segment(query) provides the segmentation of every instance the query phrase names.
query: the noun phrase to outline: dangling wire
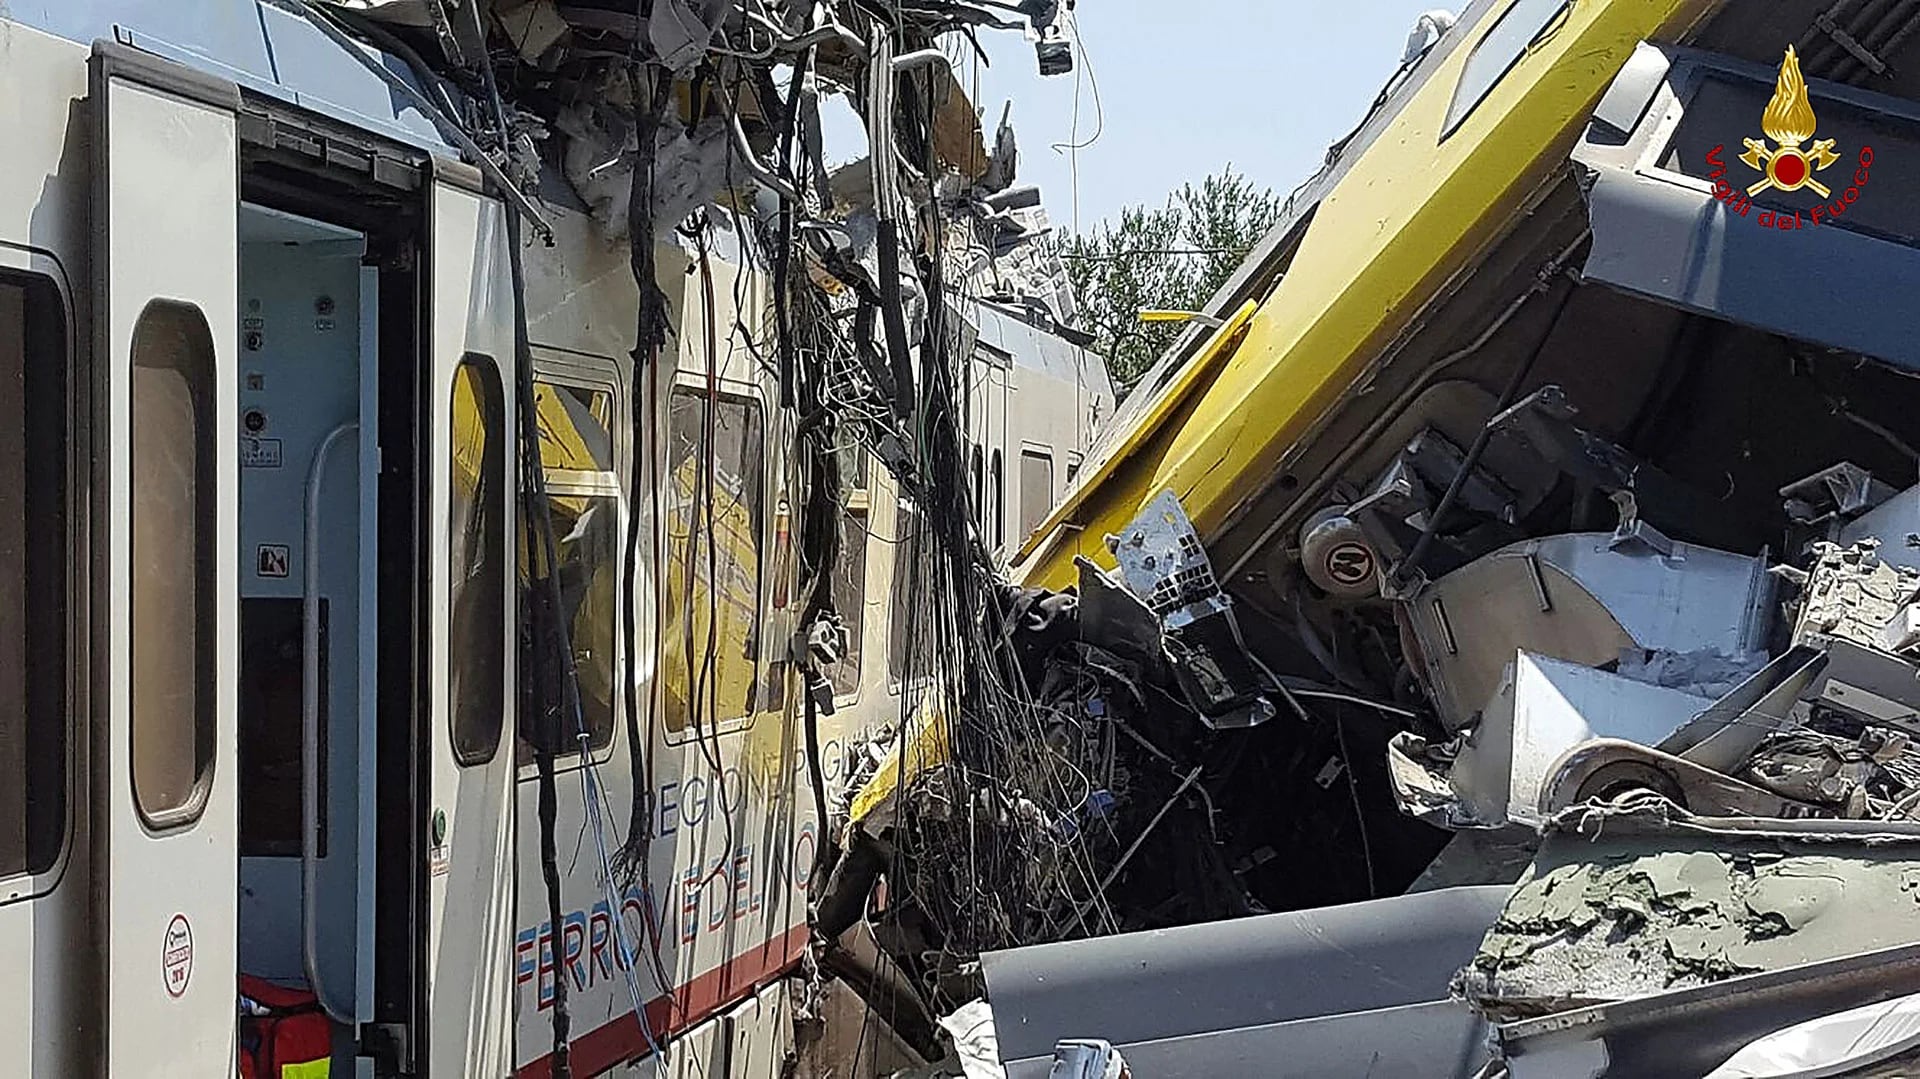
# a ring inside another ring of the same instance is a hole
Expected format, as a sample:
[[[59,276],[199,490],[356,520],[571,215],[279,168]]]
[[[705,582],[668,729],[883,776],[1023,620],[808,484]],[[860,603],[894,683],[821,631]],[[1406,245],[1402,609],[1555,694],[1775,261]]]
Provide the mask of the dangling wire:
[[[558,576],[560,557],[545,480],[527,315],[525,273],[520,218],[515,203],[504,201],[513,299],[516,371],[524,475],[531,481],[525,488],[536,535],[529,535],[530,565],[544,571],[539,578],[546,591],[546,618],[548,632],[537,634],[556,648],[562,664],[561,709],[571,717],[581,761],[582,791],[600,862],[600,882],[611,915],[609,919],[636,1020],[652,1052],[660,1053],[634,974],[636,963],[624,931],[624,905],[614,886],[612,865],[607,848],[599,778],[581,702],[577,669]],[[551,933],[555,994],[553,1028],[554,1075],[565,1079],[571,1076],[568,1000],[570,971],[566,956],[554,831],[557,814],[553,734],[550,723],[542,723],[533,741],[538,773],[541,855]],[[502,148],[510,144],[510,129],[490,57],[481,64]],[[476,5],[471,9],[476,29],[484,36]],[[540,692],[536,697],[543,710],[550,696]],[[536,648],[535,657],[552,654]],[[536,659],[535,669],[548,668]]]

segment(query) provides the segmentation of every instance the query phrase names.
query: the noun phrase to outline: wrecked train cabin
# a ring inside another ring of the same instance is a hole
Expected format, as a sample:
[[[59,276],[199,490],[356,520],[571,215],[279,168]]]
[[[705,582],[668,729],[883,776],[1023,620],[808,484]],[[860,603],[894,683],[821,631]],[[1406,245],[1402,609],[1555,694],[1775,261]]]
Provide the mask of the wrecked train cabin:
[[[1058,4],[1023,14],[940,0],[905,6],[802,0],[12,0],[0,4],[0,764],[0,1071],[7,1076],[687,1076],[774,1079],[864,1015],[835,1016],[810,937],[806,888],[828,827],[813,777],[844,775],[832,752],[896,720],[912,688],[894,657],[927,592],[910,588],[922,520],[949,527],[955,587],[974,591],[1064,487],[1068,469],[1016,469],[1029,450],[1068,466],[1114,401],[1100,364],[1065,335],[1072,311],[1034,189],[1016,184],[1013,132],[985,136],[946,59],[972,30],[1032,29],[1043,69],[1071,62]],[[848,96],[868,135],[867,161],[830,174],[821,155],[820,100]]]
[[[1379,100],[1210,307],[1218,328],[1196,327],[1138,384],[1064,500],[1023,543],[1015,580],[981,628],[1006,648],[986,687],[926,704],[852,799],[844,856],[816,928],[869,940],[897,968],[901,1015],[950,1016],[955,1059],[980,1050],[985,1022],[1012,1077],[1047,1075],[1063,1038],[1110,1042],[1140,1075],[1696,1076],[1911,1074],[1920,913],[1920,353],[1911,304],[1920,271],[1920,4],[1871,0],[1492,0],[1423,24]],[[1086,1044],[1063,1048],[1060,1066],[1088,1067]]]

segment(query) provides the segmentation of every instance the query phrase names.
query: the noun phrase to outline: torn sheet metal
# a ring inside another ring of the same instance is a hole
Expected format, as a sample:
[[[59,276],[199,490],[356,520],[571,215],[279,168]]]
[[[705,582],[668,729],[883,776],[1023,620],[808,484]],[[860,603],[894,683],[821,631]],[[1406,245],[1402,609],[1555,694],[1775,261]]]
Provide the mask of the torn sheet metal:
[[[1920,597],[1920,572],[1881,561],[1874,539],[1843,548],[1833,544],[1816,544],[1814,561],[1807,571],[1803,605],[1793,633],[1793,644],[1824,649],[1830,660],[1806,696],[1864,720],[1920,733],[1920,665],[1911,654],[1888,650],[1904,646],[1905,609]]]
[[[563,154],[563,168],[572,187],[587,205],[607,242],[624,242],[628,233],[627,208],[634,170],[634,134],[627,116],[597,100],[565,108],[556,119],[556,126],[568,139]],[[654,180],[653,229],[657,235],[667,235],[698,208],[710,203],[730,182],[745,179],[744,171],[731,161],[729,120],[716,116],[705,118],[690,129],[669,114],[654,134]]]
[[[1920,829],[1850,822],[1710,821],[1682,813],[1656,798],[1646,798],[1630,809],[1577,811],[1552,821],[1538,854],[1455,986],[1478,1011],[1502,1022],[1658,993],[1920,941]]]
[[[1768,1035],[1745,1046],[1704,1079],[1809,1079],[1853,1073],[1855,1069],[1881,1063],[1920,1047],[1920,994],[1858,1007],[1803,1022]]]
[[[525,62],[537,66],[552,47],[565,39],[571,31],[571,25],[560,13],[554,0],[509,0],[496,4],[493,13]]]
[[[1850,547],[1863,540],[1872,539],[1878,542],[1876,553],[1883,561],[1901,567],[1920,569],[1920,485],[1900,492],[1849,524],[1840,531],[1839,543]]]
[[[1628,650],[1697,654],[1706,651],[1759,667],[1765,656],[1750,659],[1763,643],[1772,587],[1763,560],[1676,542],[1666,554],[1637,543],[1617,544],[1613,533],[1578,533],[1525,541],[1508,546],[1435,581],[1408,608],[1440,716],[1451,728],[1459,728],[1498,691],[1504,671],[1517,651],[1524,650],[1591,667],[1615,663]]]
[[[1399,732],[1390,739],[1387,748],[1389,778],[1398,807],[1409,816],[1435,826],[1452,830],[1486,829],[1497,826],[1475,814],[1454,788],[1450,776],[1460,740],[1437,745],[1413,732]]]
[[[1230,598],[1221,588],[1201,542],[1174,492],[1162,491],[1117,535],[1106,539],[1129,591],[1142,598],[1160,619],[1175,680],[1204,723],[1216,729],[1254,727],[1274,717],[1276,709],[1264,693],[1266,687],[1242,639]]]
[[[1451,783],[1473,817],[1492,827],[1511,822],[1534,824],[1543,819],[1541,800],[1558,760],[1571,748],[1596,738],[1617,738],[1656,746],[1712,701],[1524,650],[1513,657],[1493,698],[1480,711],[1480,721],[1468,732],[1451,771]]]
[[[1803,719],[1797,699],[1827,662],[1824,652],[1803,646],[1790,649],[1742,681],[1657,746],[1701,766],[1729,773],[1740,767],[1770,734],[1799,725]]]
[[[660,61],[676,76],[685,77],[703,60],[734,5],[733,0],[656,0],[647,19],[648,39]]]

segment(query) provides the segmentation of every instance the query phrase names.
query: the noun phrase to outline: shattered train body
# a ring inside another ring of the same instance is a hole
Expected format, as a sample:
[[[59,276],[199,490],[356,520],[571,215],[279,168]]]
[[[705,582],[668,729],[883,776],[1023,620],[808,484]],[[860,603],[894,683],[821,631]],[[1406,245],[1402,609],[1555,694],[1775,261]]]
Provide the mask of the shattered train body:
[[[894,750],[868,775],[845,841],[878,853],[865,929],[912,976],[934,1013],[985,1001],[1008,1075],[1047,1075],[1060,1039],[1103,1039],[1138,1075],[1730,1076],[1915,1074],[1915,957],[1920,957],[1920,360],[1904,298],[1920,268],[1918,194],[1892,163],[1920,141],[1920,80],[1897,69],[1920,15],[1902,4],[1475,4],[1458,21],[1423,24],[1379,104],[1209,308],[1220,324],[1193,330],[1139,383],[1078,482],[1019,552],[1018,583],[988,612],[982,632],[1007,640],[1032,718],[1015,728],[987,726],[963,699],[928,714],[940,752]],[[1804,110],[1814,186],[1783,183],[1767,163],[1801,142],[1781,141],[1778,117]]]

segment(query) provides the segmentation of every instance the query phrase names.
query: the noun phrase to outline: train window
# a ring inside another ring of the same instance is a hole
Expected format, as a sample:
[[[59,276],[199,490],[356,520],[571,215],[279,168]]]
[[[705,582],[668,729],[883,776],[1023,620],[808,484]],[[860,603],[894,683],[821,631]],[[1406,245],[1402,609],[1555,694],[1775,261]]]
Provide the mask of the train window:
[[[481,764],[493,759],[500,740],[506,708],[503,692],[506,658],[505,547],[507,500],[505,399],[498,367],[492,358],[469,353],[455,370],[452,391],[451,467],[447,565],[449,576],[449,718],[452,749],[461,765]]]
[[[849,480],[841,522],[841,554],[835,566],[831,584],[834,604],[848,633],[848,650],[841,660],[825,673],[837,696],[850,696],[858,692],[863,659],[866,568],[871,537],[871,496],[867,486],[868,461],[872,453],[863,445],[854,440],[841,452],[842,470]]]
[[[66,595],[69,559],[66,501],[66,315],[57,289],[42,277],[0,273],[0,877],[51,870],[65,835],[67,806]]]
[[[1514,0],[1476,44],[1463,69],[1442,130],[1441,139],[1450,136],[1491,93],[1497,84],[1557,25],[1572,5],[1572,0]]]
[[[1023,539],[1042,523],[1053,503],[1054,491],[1054,460],[1049,450],[1022,449],[1019,481],[1020,535]]]
[[[615,468],[611,422],[616,401],[606,388],[584,387],[541,379],[534,382],[535,408],[553,538],[556,543],[561,610],[576,671],[580,716],[591,750],[602,749],[612,741],[617,702],[617,625],[623,537],[619,522],[620,488]],[[566,715],[556,756],[578,754],[578,732]],[[534,754],[523,733],[517,752],[519,764],[530,763]]]
[[[912,631],[916,613],[925,610],[925,605],[914,602],[915,592],[927,586],[925,559],[918,527],[919,516],[913,502],[903,497],[897,503],[892,535],[893,568],[889,628],[888,672],[890,681],[901,684],[909,674],[924,675],[924,671],[910,671],[909,657],[914,643]]]
[[[132,785],[137,807],[150,824],[162,826],[194,819],[204,805],[211,775],[215,734],[214,652],[216,504],[214,386],[215,358],[209,325],[196,306],[157,300],[148,303],[134,328],[131,350],[131,688]]]
[[[668,543],[661,665],[668,730],[678,732],[692,725],[704,727],[751,715],[761,703],[757,692],[765,504],[765,434],[762,407],[752,398],[680,387],[671,395],[666,490]]]
[[[992,486],[993,542],[996,548],[1004,545],[1005,507],[1003,470],[1001,451],[996,447],[991,454],[990,482]]]
[[[842,659],[826,672],[836,696],[846,696],[858,692],[863,651],[866,564],[869,542],[869,513],[863,498],[856,503],[853,499],[843,513],[841,554],[834,568],[831,583],[833,600],[848,635],[848,649]]]

